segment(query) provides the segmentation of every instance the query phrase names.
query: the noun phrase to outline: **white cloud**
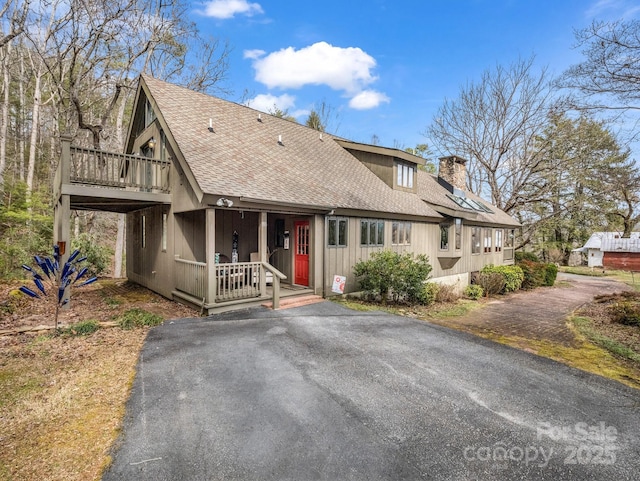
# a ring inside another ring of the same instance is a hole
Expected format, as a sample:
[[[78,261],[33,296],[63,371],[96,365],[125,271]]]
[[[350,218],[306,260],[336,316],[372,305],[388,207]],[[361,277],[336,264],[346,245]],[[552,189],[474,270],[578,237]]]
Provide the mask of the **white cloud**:
[[[640,8],[637,4],[636,0],[597,0],[588,8],[585,14],[588,18],[597,17],[602,17],[607,15],[612,15],[621,18],[626,19],[634,17],[640,10]]]
[[[205,2],[204,9],[198,10],[198,13],[202,14],[202,15],[219,19],[226,19],[233,18],[236,14],[240,14],[248,16],[252,16],[255,14],[262,14],[264,12],[260,4],[256,3],[250,3],[246,0],[212,0]]]
[[[390,99],[383,93],[372,90],[364,90],[353,97],[349,102],[349,107],[358,110],[365,110],[377,107],[382,103],[389,103]]]
[[[354,47],[342,48],[333,46],[325,42],[319,42],[296,51],[292,46],[253,60],[253,66],[256,72],[255,79],[270,88],[300,88],[306,85],[326,85],[335,90],[342,90],[350,95],[354,95],[377,79],[371,72],[376,65],[375,59],[359,48]]]
[[[260,94],[246,102],[247,106],[266,113],[274,111],[274,107],[284,111],[294,107],[295,103],[295,97],[288,94],[284,94],[279,96],[275,96],[271,94]]]
[[[257,59],[263,56],[266,52],[263,50],[258,49],[255,49],[251,50],[247,50],[243,51],[243,58],[248,59]]]

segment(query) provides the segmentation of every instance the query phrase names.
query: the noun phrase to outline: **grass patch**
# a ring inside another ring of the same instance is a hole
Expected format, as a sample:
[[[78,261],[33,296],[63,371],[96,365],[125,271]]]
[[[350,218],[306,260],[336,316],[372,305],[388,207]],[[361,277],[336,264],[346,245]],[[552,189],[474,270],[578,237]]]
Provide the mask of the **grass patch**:
[[[152,327],[163,323],[163,319],[161,316],[149,312],[143,309],[137,308],[133,308],[124,312],[117,320],[117,321],[122,329],[131,329],[143,327]]]
[[[88,320],[86,321],[82,321],[71,325],[65,328],[59,329],[59,334],[69,336],[84,336],[92,334],[97,331],[100,327],[99,323],[94,320]]]
[[[630,348],[609,337],[598,332],[594,329],[592,320],[586,317],[577,316],[570,319],[573,324],[579,333],[595,344],[603,348],[617,356],[621,357],[625,359],[640,363],[640,355]]]
[[[344,298],[336,297],[332,297],[328,299],[336,303],[341,305],[346,308],[357,311],[365,312],[382,310],[382,306],[370,302],[366,302],[361,300],[350,297]]]
[[[606,271],[601,268],[595,268],[584,266],[560,266],[558,271],[570,274],[582,275],[594,277],[605,277],[609,275]]]
[[[124,404],[131,386],[139,351],[147,331],[141,330],[100,329],[90,336],[47,336],[14,338],[13,345],[3,345],[0,351],[0,402],[2,406],[0,465],[0,479],[30,481],[53,480],[98,480],[109,461],[109,450],[119,434],[124,413]]]
[[[579,339],[574,347],[546,340],[542,340],[503,335],[498,333],[482,330],[473,333],[484,338],[554,360],[578,369],[612,379],[623,383],[633,388],[640,389],[640,370],[631,365],[626,365],[607,350],[583,339]]]

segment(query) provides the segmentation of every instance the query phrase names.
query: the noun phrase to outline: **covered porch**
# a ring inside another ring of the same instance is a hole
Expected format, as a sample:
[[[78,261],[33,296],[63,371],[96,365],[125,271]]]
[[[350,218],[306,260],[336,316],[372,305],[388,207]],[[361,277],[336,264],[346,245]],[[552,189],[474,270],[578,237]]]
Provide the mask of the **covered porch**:
[[[278,308],[280,298],[314,293],[314,280],[309,274],[313,271],[311,232],[312,216],[250,210],[239,210],[216,206],[198,210],[175,213],[174,278],[175,289],[172,293],[173,297],[197,306],[204,312],[210,313],[259,304],[271,299],[273,308]]]

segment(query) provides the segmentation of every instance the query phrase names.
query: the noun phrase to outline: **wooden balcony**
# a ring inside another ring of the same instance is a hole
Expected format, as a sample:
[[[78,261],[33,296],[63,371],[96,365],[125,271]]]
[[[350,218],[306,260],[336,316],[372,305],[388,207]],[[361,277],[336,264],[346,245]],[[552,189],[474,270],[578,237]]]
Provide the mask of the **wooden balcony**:
[[[69,196],[71,209],[100,210],[118,212],[127,212],[158,204],[169,203],[171,162],[169,161],[71,146],[71,138],[62,137],[62,155],[54,179],[54,197],[57,202],[64,194]]]

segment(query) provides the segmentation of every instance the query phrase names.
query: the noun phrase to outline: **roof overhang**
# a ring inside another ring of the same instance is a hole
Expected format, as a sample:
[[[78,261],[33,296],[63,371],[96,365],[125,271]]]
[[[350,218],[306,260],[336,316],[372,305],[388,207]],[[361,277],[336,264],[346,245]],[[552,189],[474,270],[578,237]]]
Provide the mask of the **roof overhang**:
[[[368,144],[365,144],[349,141],[342,139],[335,139],[338,144],[344,148],[347,149],[377,154],[394,157],[399,159],[419,165],[424,164],[424,159],[416,156],[404,151],[397,149]]]

